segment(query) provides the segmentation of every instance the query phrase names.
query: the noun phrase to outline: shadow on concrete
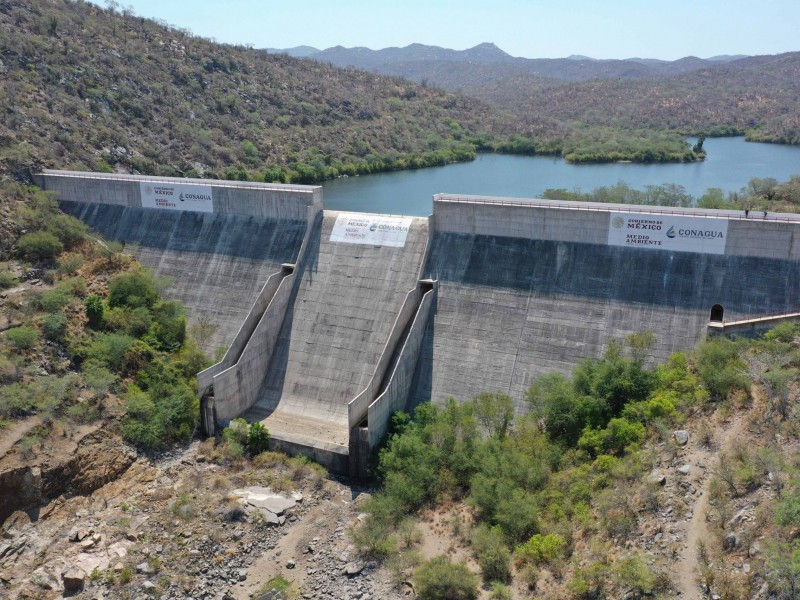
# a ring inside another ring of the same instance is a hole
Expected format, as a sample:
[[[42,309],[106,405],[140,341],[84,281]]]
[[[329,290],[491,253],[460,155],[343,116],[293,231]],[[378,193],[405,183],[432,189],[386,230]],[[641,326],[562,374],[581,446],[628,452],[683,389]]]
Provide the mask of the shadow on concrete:
[[[63,211],[81,220],[107,239],[157,250],[198,253],[269,261],[274,263],[293,262],[301,245],[306,226],[304,221],[283,221],[228,214],[157,210],[101,204],[82,203],[61,201],[59,205]]]
[[[800,262],[774,259],[641,250],[597,245],[440,233],[434,236],[434,243],[426,273],[446,282],[515,290],[523,292],[603,299],[618,302],[680,307],[685,309],[709,311],[717,302],[725,305],[727,315],[747,315],[795,310],[800,303],[792,292],[800,287]]]

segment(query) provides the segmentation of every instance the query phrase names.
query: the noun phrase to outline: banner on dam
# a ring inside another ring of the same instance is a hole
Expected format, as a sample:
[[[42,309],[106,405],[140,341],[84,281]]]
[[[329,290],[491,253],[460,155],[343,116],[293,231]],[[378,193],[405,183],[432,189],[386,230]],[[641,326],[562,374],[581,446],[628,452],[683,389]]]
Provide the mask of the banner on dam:
[[[610,224],[608,236],[608,244],[614,246],[712,254],[724,254],[726,244],[728,223],[727,219],[649,214],[616,213],[612,212],[610,216]]]
[[[380,246],[404,247],[409,229],[413,218],[399,217],[389,217],[373,215],[346,213],[339,215],[332,229],[330,238],[330,242],[339,242]]]
[[[213,212],[213,198],[211,186],[150,182],[141,182],[140,187],[142,207],[147,208],[201,212]]]

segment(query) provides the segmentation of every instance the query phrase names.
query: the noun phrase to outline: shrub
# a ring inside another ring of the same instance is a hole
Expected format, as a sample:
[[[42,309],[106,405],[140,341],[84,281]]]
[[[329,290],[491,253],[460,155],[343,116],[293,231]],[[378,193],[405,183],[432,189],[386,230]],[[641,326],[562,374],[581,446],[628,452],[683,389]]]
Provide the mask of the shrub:
[[[145,307],[141,307],[132,309],[128,306],[111,308],[104,316],[105,326],[113,331],[122,332],[133,337],[139,338],[146,334],[152,325],[153,319],[149,310]]]
[[[529,539],[526,543],[519,546],[516,551],[517,558],[526,562],[537,564],[546,563],[561,559],[566,556],[567,545],[565,540],[560,536],[556,534],[550,534],[544,535],[536,534]]]
[[[78,254],[72,254],[65,257],[59,261],[58,270],[60,273],[68,275],[73,275],[84,265],[84,260],[82,256]]]
[[[18,283],[18,279],[14,274],[9,271],[0,271],[0,291],[14,287]]]
[[[478,598],[477,583],[477,578],[464,564],[454,563],[447,557],[439,556],[423,563],[418,567],[414,578],[416,583],[417,595],[420,600],[472,600]]]
[[[64,289],[56,288],[51,290],[44,292],[39,299],[39,303],[45,312],[53,313],[57,312],[69,304],[70,300],[70,297]]]
[[[65,336],[67,327],[67,319],[65,315],[61,314],[52,314],[47,317],[42,324],[43,333],[48,340],[56,342],[62,342]]]
[[[143,307],[152,308],[159,299],[159,294],[152,276],[150,272],[143,269],[138,269],[129,273],[118,276],[110,281],[109,288],[108,303],[109,307],[126,306],[133,308]]]
[[[96,329],[100,328],[102,326],[104,314],[104,308],[102,298],[96,295],[88,296],[84,303],[89,326]]]
[[[496,526],[491,528],[482,524],[475,528],[472,534],[472,545],[475,551],[485,581],[495,581],[506,582],[511,578],[510,566],[511,554],[504,542],[502,531]]]
[[[800,490],[794,490],[783,498],[775,507],[775,520],[778,525],[782,527],[795,527],[800,525]]]
[[[5,336],[15,350],[23,350],[32,348],[36,343],[40,334],[36,328],[27,326],[22,326],[7,330]]]
[[[767,331],[764,335],[764,338],[769,341],[777,341],[785,343],[791,343],[797,335],[799,329],[797,324],[789,322],[784,322]]]
[[[71,216],[61,213],[58,213],[48,216],[46,226],[46,231],[52,234],[62,243],[65,248],[71,248],[86,237],[88,227],[81,221]]]
[[[62,243],[56,236],[49,232],[43,231],[36,231],[22,236],[18,241],[17,246],[20,253],[26,258],[33,261],[51,260],[57,256],[63,251],[64,247]]]
[[[95,334],[93,339],[80,345],[74,349],[77,358],[102,364],[114,371],[121,371],[126,363],[126,355],[135,342],[134,338],[123,334],[99,332]]]
[[[186,520],[192,519],[195,515],[196,510],[191,498],[187,493],[183,493],[171,504],[171,511],[176,516]]]
[[[129,584],[132,579],[133,575],[133,571],[128,567],[124,567],[119,574],[119,580],[121,584]]]
[[[264,426],[257,422],[250,425],[247,438],[247,446],[251,455],[257,455],[267,450],[269,442],[269,432]]]
[[[490,598],[493,600],[512,600],[513,596],[511,589],[506,585],[502,583],[498,582],[493,582],[491,589],[491,594]]]
[[[698,374],[714,399],[720,400],[726,398],[730,392],[736,389],[742,389],[747,390],[750,382],[744,373],[744,366],[738,356],[739,350],[737,343],[727,338],[721,337],[707,340],[698,346],[694,354]]]
[[[183,306],[180,302],[172,300],[157,303],[151,310],[153,318],[153,322],[145,339],[150,345],[159,350],[173,352],[178,350],[184,342],[186,331],[186,319]]]
[[[651,595],[654,589],[655,579],[648,565],[639,556],[635,555],[629,558],[616,561],[613,566],[613,573],[618,584],[627,590],[632,591],[637,595]]]

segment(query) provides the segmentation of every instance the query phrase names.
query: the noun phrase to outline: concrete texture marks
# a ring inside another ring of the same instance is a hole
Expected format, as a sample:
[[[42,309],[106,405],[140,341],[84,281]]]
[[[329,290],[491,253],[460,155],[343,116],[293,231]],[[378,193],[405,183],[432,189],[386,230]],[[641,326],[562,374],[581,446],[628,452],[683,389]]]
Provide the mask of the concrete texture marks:
[[[331,241],[331,234],[340,212],[326,211],[323,219],[313,234],[305,260],[298,266],[296,287],[257,404],[244,415],[249,420],[263,420],[274,411],[293,414],[301,422],[305,418],[336,424],[343,446],[348,444],[348,403],[364,389],[371,378],[408,291],[415,287],[428,236],[428,219],[413,218],[404,244],[398,247]],[[312,435],[318,428],[312,420],[308,431]]]
[[[656,336],[653,358],[665,359],[672,351],[691,348],[703,335],[712,305],[723,304],[726,319],[794,310],[800,302],[794,295],[800,284],[800,263],[795,261],[619,248],[609,246],[435,232],[433,246],[425,274],[439,281],[436,305],[423,342],[412,400],[416,403],[427,400],[441,401],[452,395],[464,401],[483,391],[508,392],[523,411],[522,396],[537,375],[554,370],[568,373],[581,358],[600,356],[608,338],[620,339],[629,333],[652,330]]]
[[[185,303],[191,319],[206,315],[220,327],[209,344],[210,348],[229,345],[248,313],[261,288],[271,274],[280,270],[281,263],[295,261],[307,224],[302,221],[280,221],[235,215],[154,210],[101,204],[60,202],[61,209],[85,222],[108,239],[124,242],[143,264],[154,269],[157,275],[173,279],[166,294]]]

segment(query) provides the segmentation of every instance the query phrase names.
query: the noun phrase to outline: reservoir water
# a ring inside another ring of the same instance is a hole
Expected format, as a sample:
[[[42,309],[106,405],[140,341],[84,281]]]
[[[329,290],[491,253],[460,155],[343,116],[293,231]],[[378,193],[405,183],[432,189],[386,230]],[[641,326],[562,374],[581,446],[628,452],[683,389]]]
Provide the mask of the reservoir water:
[[[783,145],[745,142],[743,138],[708,138],[703,145],[708,153],[706,161],[686,164],[678,163],[654,164],[615,163],[576,165],[554,157],[481,154],[472,162],[430,168],[337,179],[324,183],[325,208],[335,210],[425,216],[432,212],[432,197],[436,192],[526,198],[539,197],[545,189],[554,188],[588,191],[622,181],[637,189],[666,183],[682,185],[689,194],[699,198],[708,188],[717,187],[726,192],[741,190],[753,177],[771,177],[784,182],[792,175],[800,175],[800,147]]]

